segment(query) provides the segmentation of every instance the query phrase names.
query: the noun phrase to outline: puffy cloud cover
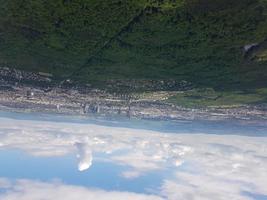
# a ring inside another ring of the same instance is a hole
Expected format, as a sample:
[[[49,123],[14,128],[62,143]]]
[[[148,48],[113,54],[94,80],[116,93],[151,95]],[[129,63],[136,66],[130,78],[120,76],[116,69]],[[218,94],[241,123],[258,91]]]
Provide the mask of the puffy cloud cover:
[[[93,154],[101,152],[109,155],[109,160],[119,165],[129,166],[130,170],[121,172],[122,176],[128,179],[133,179],[143,175],[150,171],[168,168],[173,175],[172,178],[168,177],[162,179],[160,191],[157,196],[120,192],[110,192],[66,185],[59,183],[45,183],[27,180],[19,180],[13,183],[5,179],[0,179],[0,188],[7,190],[0,199],[32,199],[62,199],[62,194],[69,199],[91,199],[95,197],[102,199],[158,199],[162,198],[171,200],[216,199],[226,200],[231,199],[241,200],[252,199],[245,193],[267,195],[267,138],[230,135],[212,135],[203,133],[195,134],[186,133],[180,134],[164,134],[160,132],[117,127],[109,127],[91,124],[58,123],[54,122],[19,120],[0,118],[0,149],[15,148],[25,151],[35,156],[60,156],[75,151],[78,157],[78,169],[82,171],[88,169],[93,163]]]
[[[59,199],[70,200],[91,200],[95,199],[102,200],[126,200],[124,199],[131,200],[160,200],[163,199],[154,195],[139,194],[127,192],[106,191],[102,190],[85,188],[80,186],[66,185],[59,182],[43,182],[28,180],[18,180],[12,184],[5,179],[7,191],[3,194],[0,194],[0,199],[3,200],[55,200]]]

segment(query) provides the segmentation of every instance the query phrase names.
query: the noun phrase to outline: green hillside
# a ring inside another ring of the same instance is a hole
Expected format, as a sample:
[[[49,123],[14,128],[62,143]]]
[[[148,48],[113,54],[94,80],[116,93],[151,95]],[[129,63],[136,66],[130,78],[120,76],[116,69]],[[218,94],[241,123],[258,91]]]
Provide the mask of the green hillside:
[[[227,0],[45,0],[0,0],[0,65],[33,71],[49,72],[59,79],[70,78],[83,82],[94,83],[112,79],[161,79],[186,80],[198,86],[209,87],[220,89],[247,88],[267,87],[267,0],[241,0],[237,1]],[[254,46],[245,51],[244,47]]]

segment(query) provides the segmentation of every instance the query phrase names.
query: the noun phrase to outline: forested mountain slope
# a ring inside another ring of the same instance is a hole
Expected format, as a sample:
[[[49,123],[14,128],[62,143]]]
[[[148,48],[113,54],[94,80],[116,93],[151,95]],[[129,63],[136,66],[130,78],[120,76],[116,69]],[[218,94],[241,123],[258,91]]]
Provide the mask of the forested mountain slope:
[[[244,88],[258,88],[267,86],[267,0],[241,0],[237,1],[227,0],[45,0],[0,0],[0,65],[31,71],[52,73],[56,78],[63,79],[69,78],[88,83],[100,82],[104,80],[117,79],[123,80],[134,79],[156,79],[160,80],[169,79],[180,81],[185,80],[198,86],[211,87],[219,89]]]

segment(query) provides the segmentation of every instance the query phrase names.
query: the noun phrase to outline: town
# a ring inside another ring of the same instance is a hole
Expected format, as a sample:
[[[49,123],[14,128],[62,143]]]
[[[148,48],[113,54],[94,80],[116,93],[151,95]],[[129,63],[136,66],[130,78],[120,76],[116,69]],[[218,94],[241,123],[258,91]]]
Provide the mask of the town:
[[[65,114],[70,115],[84,115],[123,116],[131,118],[161,120],[223,120],[228,119],[251,120],[262,120],[267,119],[267,110],[266,105],[247,105],[236,107],[217,107],[195,108],[188,108],[171,103],[165,100],[171,96],[184,90],[189,90],[191,86],[184,82],[179,84],[175,83],[177,90],[164,90],[164,84],[161,91],[154,91],[147,94],[142,92],[138,93],[127,90],[127,91],[97,89],[88,84],[78,84],[69,79],[60,82],[53,80],[53,76],[48,73],[39,72],[37,73],[18,70],[5,67],[0,68],[0,110],[5,111],[36,112]],[[112,85],[121,84],[113,82]],[[106,88],[113,87],[110,85]]]

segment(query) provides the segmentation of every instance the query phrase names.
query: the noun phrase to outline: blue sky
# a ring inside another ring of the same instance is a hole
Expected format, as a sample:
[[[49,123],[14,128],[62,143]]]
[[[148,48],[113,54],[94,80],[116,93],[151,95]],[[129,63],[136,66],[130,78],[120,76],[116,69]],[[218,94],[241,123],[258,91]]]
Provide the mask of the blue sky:
[[[28,116],[23,119],[22,115],[9,114],[6,118],[3,113],[0,117],[0,189],[1,193],[0,200],[10,200],[19,198],[23,200],[42,199],[44,194],[49,194],[48,200],[68,195],[68,199],[86,199],[90,196],[101,199],[168,199],[172,200],[183,199],[214,199],[218,196],[222,199],[256,199],[260,200],[266,199],[267,191],[267,137],[263,131],[267,128],[263,125],[256,128],[252,125],[245,129],[237,130],[238,126],[227,123],[222,126],[211,123],[200,123],[188,122],[175,125],[175,131],[161,131],[162,127],[167,127],[170,123],[161,123],[160,128],[151,128],[154,123],[134,121],[134,125],[126,126],[130,121],[122,122],[122,126],[114,119],[109,123],[117,125],[111,126],[106,120],[96,123],[92,121],[88,123],[68,120],[52,121],[54,115],[50,117],[46,115],[44,121],[40,116],[37,121]],[[248,130],[247,134],[241,134],[244,130]],[[223,135],[223,127],[227,130]],[[256,137],[252,134],[254,129]],[[138,129],[132,128],[139,125]],[[146,129],[141,127],[147,125]],[[80,196],[75,196],[77,192]]]

